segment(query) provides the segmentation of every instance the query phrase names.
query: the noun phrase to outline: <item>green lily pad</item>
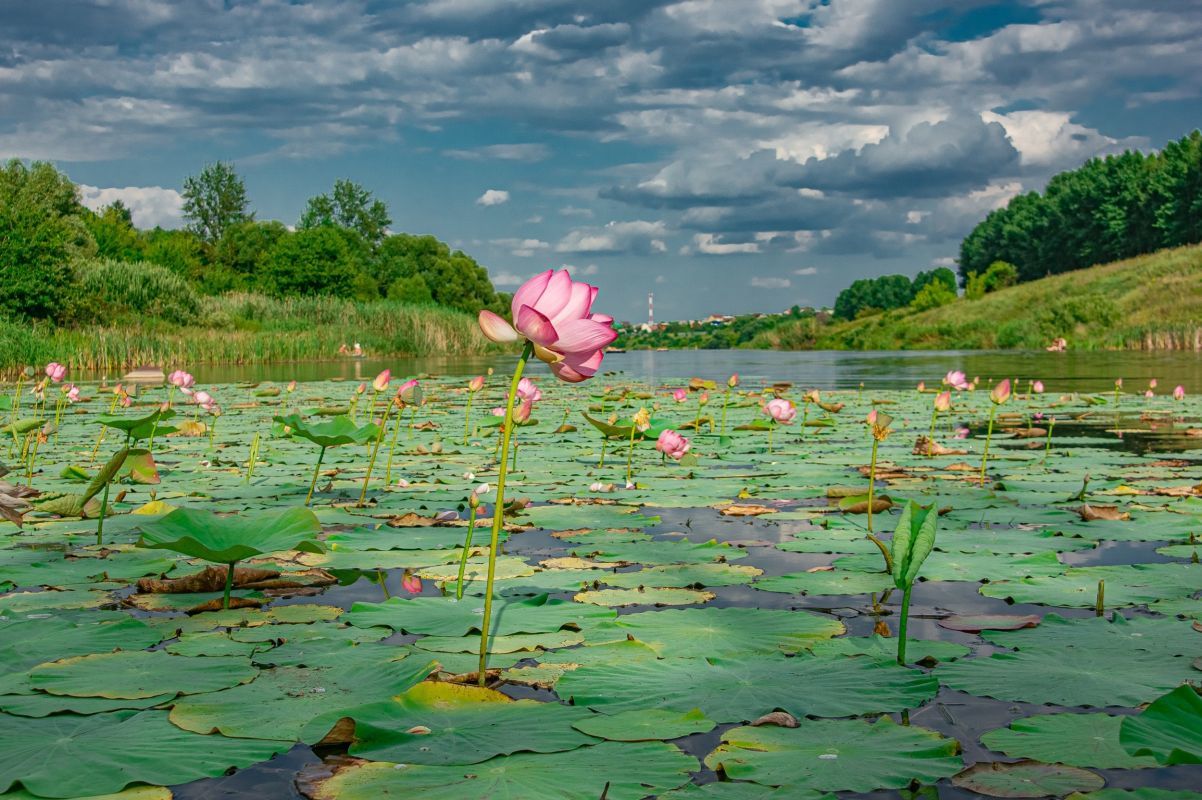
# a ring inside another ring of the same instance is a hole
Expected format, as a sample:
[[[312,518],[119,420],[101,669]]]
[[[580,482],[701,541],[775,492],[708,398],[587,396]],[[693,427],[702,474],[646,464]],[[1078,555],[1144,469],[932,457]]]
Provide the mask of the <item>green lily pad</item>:
[[[1059,764],[1048,764],[1032,761],[1022,761],[1014,763],[983,762],[976,765],[953,777],[952,781],[955,786],[991,797],[1014,798],[1034,798],[1064,795],[1073,792],[1089,791],[1100,789],[1106,784],[1102,777],[1083,769]]]
[[[478,764],[467,770],[460,766],[398,765],[385,762],[363,762],[347,767],[313,788],[313,800],[376,800],[381,797],[437,797],[441,800],[479,800],[486,797],[507,797],[525,800],[557,800],[600,797],[608,784],[607,800],[637,800],[683,785],[698,767],[697,760],[671,745],[659,742],[620,743],[607,742],[560,753],[519,753]]]
[[[169,722],[165,711],[120,711],[89,716],[61,715],[32,719],[0,715],[0,791],[19,785],[43,798],[69,798],[116,792],[133,783],[175,785],[222,774],[232,767],[243,768],[290,749],[292,742],[230,739],[218,736],[203,736],[182,730]]]
[[[656,741],[673,739],[697,733],[709,732],[716,725],[697,708],[685,713],[661,709],[637,709],[612,715],[596,714],[574,723],[574,727],[591,736],[612,741]]]
[[[956,742],[924,728],[899,726],[886,716],[874,723],[858,720],[805,720],[795,729],[768,726],[735,728],[723,734],[721,745],[705,759],[705,764],[735,780],[746,780],[771,786],[788,785],[802,789],[861,792],[902,788],[914,781],[930,783],[957,773],[962,767]]]
[[[165,549],[213,562],[229,564],[272,552],[295,550],[312,553],[323,553],[326,547],[316,539],[322,527],[311,509],[299,508],[225,516],[197,509],[179,508],[160,518],[143,524],[139,546]]]
[[[1013,757],[1078,767],[1089,767],[1101,769],[1130,769],[1156,766],[1155,759],[1131,756],[1119,743],[1119,732],[1125,718],[1103,714],[1046,714],[1017,720],[1008,727],[987,732],[981,736],[982,743],[989,748]]]
[[[222,689],[253,680],[259,673],[246,658],[232,657],[191,658],[172,655],[165,651],[136,651],[97,654],[73,657],[40,665],[30,672],[30,685],[35,689],[57,695],[130,699],[147,698],[165,694],[196,694]]]
[[[1151,756],[1160,765],[1191,764],[1202,764],[1202,699],[1191,685],[1186,684],[1177,688],[1154,701],[1137,716],[1123,718],[1119,737],[1122,747],[1135,756]]]
[[[466,595],[460,602],[450,598],[421,597],[412,599],[393,598],[382,603],[355,603],[345,617],[346,622],[359,627],[383,626],[411,633],[444,636],[462,636],[474,631],[479,632],[483,617],[482,599]],[[529,599],[495,603],[493,611],[493,635],[552,632],[567,626],[578,626],[587,620],[608,619],[616,616],[616,612],[609,610],[540,595]]]

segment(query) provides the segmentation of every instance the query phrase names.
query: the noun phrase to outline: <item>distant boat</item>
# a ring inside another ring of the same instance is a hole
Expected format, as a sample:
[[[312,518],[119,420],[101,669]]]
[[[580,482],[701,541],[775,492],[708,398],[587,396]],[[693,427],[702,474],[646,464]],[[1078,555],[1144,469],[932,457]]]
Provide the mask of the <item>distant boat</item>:
[[[625,353],[627,352],[626,348],[614,347],[606,347],[605,353]]]
[[[160,385],[164,383],[166,379],[166,375],[161,368],[153,366],[139,366],[124,375],[121,379],[123,383],[154,385]]]

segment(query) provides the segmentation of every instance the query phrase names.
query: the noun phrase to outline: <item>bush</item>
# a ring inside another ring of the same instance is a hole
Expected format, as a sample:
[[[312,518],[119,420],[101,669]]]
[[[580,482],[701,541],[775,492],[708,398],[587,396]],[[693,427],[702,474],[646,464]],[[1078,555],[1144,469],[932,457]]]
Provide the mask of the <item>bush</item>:
[[[190,284],[167,268],[147,262],[126,262],[107,259],[85,259],[75,265],[76,289],[81,301],[80,309],[87,308],[90,315],[103,318],[81,319],[85,312],[76,311],[75,318],[88,322],[111,322],[114,317],[131,314],[143,317],[154,317],[181,325],[195,322],[200,309],[196,293]]]
[[[949,288],[945,282],[937,280],[927,284],[919,291],[910,305],[915,311],[922,311],[943,306],[956,300],[957,296],[954,290]]]
[[[994,261],[988,268],[982,277],[984,293],[989,293],[1018,284],[1019,278],[1018,270],[1014,265],[1004,261]]]

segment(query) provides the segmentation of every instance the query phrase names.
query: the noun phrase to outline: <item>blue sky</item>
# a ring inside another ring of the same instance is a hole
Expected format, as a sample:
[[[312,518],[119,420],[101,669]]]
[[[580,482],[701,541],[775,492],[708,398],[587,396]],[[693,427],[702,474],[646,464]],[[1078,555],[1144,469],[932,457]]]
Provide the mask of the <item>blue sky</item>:
[[[52,160],[84,187],[84,201],[96,206],[121,197],[142,225],[180,225],[178,189],[185,177],[215,159],[235,162],[259,218],[295,223],[307,199],[343,177],[360,182],[388,203],[396,230],[435,234],[479,259],[502,290],[547,267],[565,265],[603,288],[599,308],[621,319],[643,319],[649,290],[662,320],[830,303],[852,279],[952,263],[961,237],[988,211],[1090,157],[1131,148],[1154,149],[1202,124],[1202,0],[1035,0],[1005,3],[962,0],[444,0],[321,2],[0,0],[0,156]]]

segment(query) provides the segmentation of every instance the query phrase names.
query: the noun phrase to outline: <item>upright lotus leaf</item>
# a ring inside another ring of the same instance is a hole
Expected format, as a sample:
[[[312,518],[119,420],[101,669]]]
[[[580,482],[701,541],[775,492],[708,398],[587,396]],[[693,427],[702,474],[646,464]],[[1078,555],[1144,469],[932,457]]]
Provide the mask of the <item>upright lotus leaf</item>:
[[[103,414],[96,417],[94,421],[101,425],[118,430],[126,434],[127,438],[132,441],[150,438],[153,433],[162,434],[172,431],[157,423],[175,416],[175,411],[171,409],[156,408],[152,413],[139,417],[131,417]]]
[[[63,517],[86,517],[95,512],[99,516],[107,512],[107,503],[99,507],[91,502],[102,490],[106,490],[109,484],[122,468],[131,452],[130,447],[123,447],[114,454],[91,480],[82,494],[45,494],[31,500],[38,511]],[[100,535],[98,532],[98,544],[103,544],[99,539]]]
[[[167,711],[126,711],[84,716],[65,714],[36,719],[0,715],[0,793],[19,786],[42,798],[73,798],[118,792],[132,783],[175,785],[224,774],[232,767],[247,767],[290,749],[294,742],[237,739],[187,732],[169,723]]]
[[[277,552],[294,550],[311,553],[325,553],[325,546],[316,538],[321,532],[321,526],[315,514],[307,508],[298,508],[223,516],[209,511],[185,508],[179,508],[162,517],[142,523],[138,546],[171,550],[189,556],[228,565],[223,607],[228,608],[236,561]]]
[[[371,422],[359,427],[349,416],[339,415],[327,421],[314,424],[310,424],[294,413],[286,416],[276,416],[272,418],[278,426],[282,426],[282,432],[309,440],[320,447],[320,453],[316,463],[305,503],[306,507],[311,501],[325,453],[329,447],[350,444],[366,444],[380,437],[382,433],[380,427]]]
[[[892,577],[896,587],[903,590],[903,596],[898,635],[898,664],[905,664],[906,637],[910,599],[914,582],[922,565],[934,547],[938,515],[933,506],[924,508],[911,501],[904,508],[893,536],[890,557]]]
[[[1191,685],[1185,684],[1164,695],[1153,702],[1137,716],[1128,716],[1123,719],[1119,735],[1120,744],[1134,756],[1152,756],[1160,765],[1202,764],[1202,698]]]

